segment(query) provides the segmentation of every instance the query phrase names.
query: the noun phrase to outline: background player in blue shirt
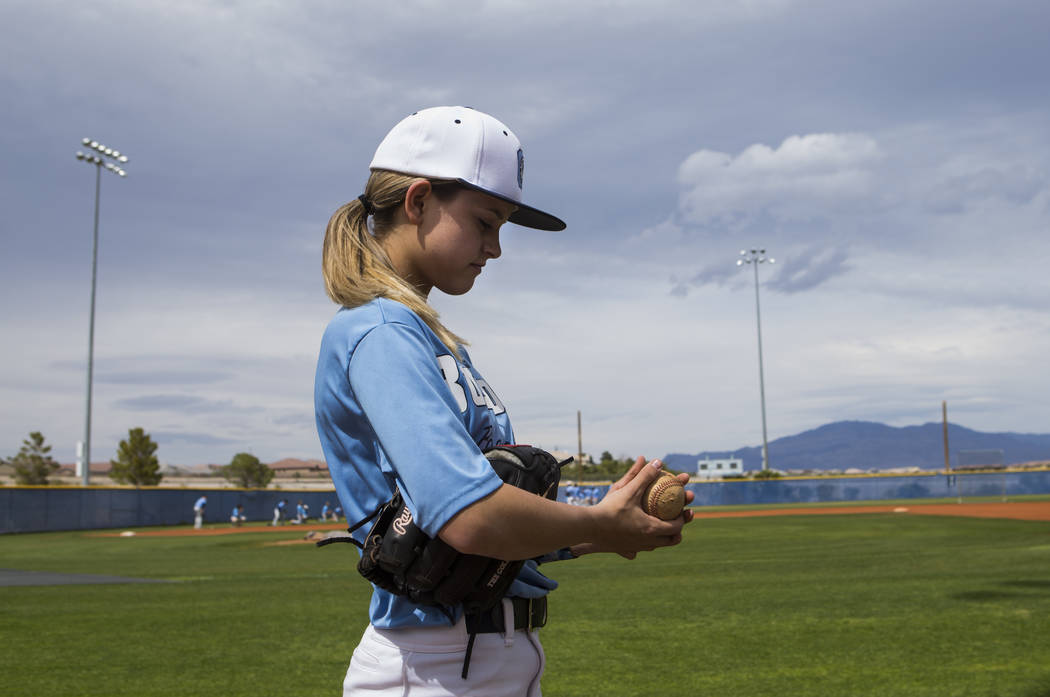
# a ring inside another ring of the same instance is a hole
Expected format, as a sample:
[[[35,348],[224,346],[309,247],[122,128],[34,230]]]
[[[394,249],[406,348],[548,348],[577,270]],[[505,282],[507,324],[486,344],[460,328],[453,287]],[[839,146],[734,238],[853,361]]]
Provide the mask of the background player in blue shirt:
[[[193,507],[195,519],[194,525],[195,529],[201,529],[207,501],[207,497],[203,495],[196,500]]]
[[[416,523],[430,537],[439,537],[460,552],[510,560],[574,557],[591,552],[615,552],[632,559],[640,551],[677,544],[688,513],[669,523],[645,515],[639,504],[642,489],[659,475],[660,462],[641,459],[601,503],[591,508],[572,507],[503,484],[482,453],[492,445],[515,442],[507,408],[473,363],[460,338],[444,326],[426,299],[434,288],[451,295],[462,295],[501,253],[499,231],[506,221],[551,231],[565,228],[559,219],[522,203],[523,149],[510,129],[489,115],[459,106],[419,110],[396,125],[377,148],[364,194],[335,211],[325,232],[323,270],[327,294],[341,306],[322,337],[315,383],[315,406],[319,435],[334,484],[348,521],[361,521],[400,489]],[[369,607],[370,624],[352,658],[344,684],[344,695],[537,695],[545,661],[537,633],[511,619],[510,609],[541,601],[557,585],[528,563],[510,589],[503,606],[514,632],[478,634],[467,680],[459,676],[468,639],[460,607],[451,614],[375,588]],[[362,540],[367,527],[354,534]]]
[[[273,514],[272,526],[282,525],[286,516],[287,499],[280,499],[274,508]]]

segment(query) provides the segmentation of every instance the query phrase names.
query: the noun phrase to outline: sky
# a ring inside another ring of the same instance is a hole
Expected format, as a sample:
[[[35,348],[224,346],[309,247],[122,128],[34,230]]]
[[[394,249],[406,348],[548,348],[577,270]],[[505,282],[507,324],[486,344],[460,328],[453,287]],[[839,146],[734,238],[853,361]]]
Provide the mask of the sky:
[[[74,158],[86,136],[127,154],[127,178],[101,172],[91,460],[108,461],[132,427],[150,432],[165,465],[226,464],[240,451],[264,460],[322,457],[313,418],[313,378],[320,336],[336,309],[324,292],[319,262],[325,224],[336,208],[362,192],[374,148],[394,123],[419,108],[447,104],[480,108],[511,126],[525,150],[525,201],[565,219],[568,230],[556,233],[504,227],[502,252],[465,296],[430,296],[447,326],[469,341],[472,360],[509,409],[518,441],[575,452],[579,411],[584,452],[625,456],[728,450],[762,444],[757,318],[759,308],[768,440],[842,420],[869,420],[900,426],[939,421],[944,400],[951,421],[980,431],[1050,432],[1050,279],[1043,266],[1050,258],[1050,7],[1044,1],[624,0],[371,1],[6,1],[0,5],[0,172],[0,456],[13,456],[31,431],[43,432],[57,460],[72,463],[85,426],[95,169]],[[735,264],[743,249],[763,249],[775,262],[758,265],[758,309],[754,266]]]

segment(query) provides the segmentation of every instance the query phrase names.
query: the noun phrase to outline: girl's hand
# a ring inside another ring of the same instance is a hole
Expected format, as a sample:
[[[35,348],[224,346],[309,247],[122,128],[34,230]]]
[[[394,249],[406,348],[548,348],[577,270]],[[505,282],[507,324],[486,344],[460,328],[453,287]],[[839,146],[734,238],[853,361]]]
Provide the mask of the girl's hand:
[[[602,551],[615,552],[628,559],[633,559],[639,551],[650,551],[659,547],[677,545],[681,540],[681,527],[692,519],[692,512],[686,511],[673,521],[662,521],[645,513],[641,507],[641,497],[646,487],[659,476],[662,464],[658,459],[647,463],[645,458],[639,457],[627,473],[611,487],[605,497],[595,508],[601,519],[599,541],[586,545],[580,545],[573,550],[578,554]],[[687,503],[693,500],[692,492],[687,492]],[[682,474],[679,478],[688,481],[688,475]]]
[[[638,456],[634,464],[623,477],[611,486],[606,496],[614,490],[622,488],[627,482],[631,480],[646,463],[644,456]],[[692,503],[695,498],[695,493],[687,489],[685,491],[685,506],[682,514],[685,518],[686,523],[693,521],[693,512],[687,508]],[[689,481],[689,475],[686,473],[681,473],[675,476],[685,486]]]
[[[614,490],[622,488],[627,482],[631,480],[646,463],[644,456],[638,456],[634,464],[623,477],[611,486],[607,495]],[[685,503],[687,507],[696,497],[692,491],[686,490],[685,495]],[[688,484],[689,479],[689,475],[685,473],[675,475],[683,485]],[[687,522],[692,520],[692,512],[684,510],[683,513],[688,513]]]

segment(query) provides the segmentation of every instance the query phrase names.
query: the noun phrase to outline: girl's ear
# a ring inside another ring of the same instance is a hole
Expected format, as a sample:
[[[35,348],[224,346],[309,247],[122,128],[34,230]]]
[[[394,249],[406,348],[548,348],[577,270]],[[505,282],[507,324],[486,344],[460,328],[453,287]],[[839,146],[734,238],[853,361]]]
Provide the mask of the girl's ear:
[[[432,186],[430,182],[424,179],[420,179],[413,182],[409,187],[406,193],[403,208],[406,216],[409,222],[416,225],[420,224],[423,219],[423,210],[426,201],[432,193]]]

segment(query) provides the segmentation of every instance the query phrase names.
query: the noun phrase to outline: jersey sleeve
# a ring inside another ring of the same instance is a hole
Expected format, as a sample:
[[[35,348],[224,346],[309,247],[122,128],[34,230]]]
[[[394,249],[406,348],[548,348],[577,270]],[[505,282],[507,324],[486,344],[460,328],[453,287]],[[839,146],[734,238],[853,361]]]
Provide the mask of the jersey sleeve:
[[[368,420],[385,461],[380,462],[381,467],[395,477],[418,526],[432,537],[462,509],[491,494],[502,484],[466,428],[460,403],[453,392],[458,386],[442,372],[430,341],[416,328],[400,323],[384,323],[369,331],[356,346],[350,359],[347,374],[350,387]]]

